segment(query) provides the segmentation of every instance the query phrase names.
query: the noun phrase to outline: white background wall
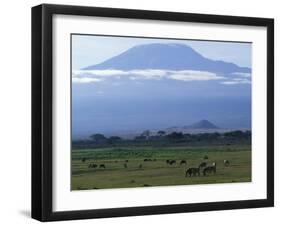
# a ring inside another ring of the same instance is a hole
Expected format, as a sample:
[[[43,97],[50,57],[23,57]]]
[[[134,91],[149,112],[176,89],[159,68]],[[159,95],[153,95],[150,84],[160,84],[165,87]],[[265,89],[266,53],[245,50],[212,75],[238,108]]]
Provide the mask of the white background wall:
[[[31,56],[30,52],[31,46],[31,7],[44,1],[29,0],[25,1],[15,0],[1,1],[1,16],[0,55],[1,68],[0,79],[0,137],[1,141],[0,152],[0,177],[0,225],[39,225],[37,221],[30,219],[30,214],[31,160],[31,110],[31,89]],[[86,0],[62,0],[58,1],[46,1],[45,3],[67,4],[80,5],[158,10],[232,15],[243,16],[268,17],[275,18],[275,103],[275,149],[275,162],[279,162],[281,145],[281,107],[280,103],[281,93],[281,81],[279,75],[281,69],[278,63],[281,58],[280,47],[281,41],[281,18],[279,1],[269,0],[263,1],[227,0],[211,0],[207,1],[199,0],[100,0],[93,1]],[[151,225],[157,224],[166,225],[176,224],[183,225],[213,225],[220,226],[245,225],[249,224],[254,225],[276,224],[280,220],[281,202],[280,192],[281,184],[280,176],[281,166],[276,164],[275,170],[276,194],[275,208],[268,208],[197,213],[161,215],[92,220],[60,222],[52,223],[58,225],[120,225],[124,226]]]

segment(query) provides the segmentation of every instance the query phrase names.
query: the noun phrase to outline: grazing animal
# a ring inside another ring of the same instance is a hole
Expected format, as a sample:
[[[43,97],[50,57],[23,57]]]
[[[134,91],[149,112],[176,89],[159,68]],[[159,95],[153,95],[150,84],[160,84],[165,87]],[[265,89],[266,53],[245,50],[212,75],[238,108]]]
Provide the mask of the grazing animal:
[[[80,160],[84,163],[86,160],[85,156],[84,158],[83,158]]]
[[[229,166],[230,164],[229,160],[224,160],[224,164],[225,166]]]
[[[142,168],[142,164],[139,164],[139,168],[141,169]]]
[[[203,158],[204,160],[208,159],[208,156],[206,154]]]
[[[128,160],[125,160],[125,162],[128,162]]]
[[[170,162],[170,160],[166,160],[166,163],[169,164]]]
[[[99,168],[104,168],[105,170],[105,167],[106,169],[105,164],[101,164],[100,163]]]
[[[203,168],[207,166],[207,163],[205,162],[203,162],[199,164],[199,168]]]
[[[90,164],[89,163],[88,168],[96,168],[97,166],[97,165],[93,163],[94,164]]]
[[[198,168],[193,168],[195,167],[191,168],[188,168],[185,173],[185,177],[187,177],[188,174],[189,176],[189,177],[198,175],[199,177],[200,175],[200,169]]]
[[[124,167],[125,168],[127,168],[127,164],[125,162]]]
[[[145,159],[142,161],[147,162],[151,162],[153,160],[151,159]]]
[[[181,160],[180,165],[186,164],[185,165],[187,164],[186,160]]]
[[[170,160],[169,163],[171,165],[176,164],[176,160]]]
[[[152,161],[152,159],[144,159],[145,163],[147,161]]]
[[[206,176],[208,172],[209,175],[211,173],[216,174],[216,162],[215,162],[210,166],[208,166],[203,169],[203,175]]]

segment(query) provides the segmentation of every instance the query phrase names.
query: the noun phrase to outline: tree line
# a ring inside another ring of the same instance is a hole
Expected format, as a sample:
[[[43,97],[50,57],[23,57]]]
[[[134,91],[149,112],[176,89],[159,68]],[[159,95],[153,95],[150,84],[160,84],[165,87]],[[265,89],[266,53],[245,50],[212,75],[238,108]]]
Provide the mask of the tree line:
[[[144,130],[141,134],[137,136],[132,139],[126,139],[119,136],[111,136],[107,137],[103,134],[99,133],[93,134],[87,139],[73,140],[72,145],[73,148],[86,148],[118,146],[131,145],[176,145],[184,145],[191,144],[189,145],[204,144],[230,144],[228,145],[239,143],[251,143],[251,131],[243,131],[239,130],[222,133],[215,132],[213,133],[200,133],[194,134],[179,132],[174,132],[168,133],[160,129],[157,133],[153,133],[148,130]]]

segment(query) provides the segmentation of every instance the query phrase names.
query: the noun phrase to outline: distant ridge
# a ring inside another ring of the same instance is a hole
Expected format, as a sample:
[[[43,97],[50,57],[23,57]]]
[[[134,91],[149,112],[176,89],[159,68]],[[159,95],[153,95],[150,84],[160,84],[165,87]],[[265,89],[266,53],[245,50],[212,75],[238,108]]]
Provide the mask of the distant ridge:
[[[219,127],[218,127],[209,121],[207,120],[203,120],[199,121],[190,125],[182,127],[185,129],[219,129]]]

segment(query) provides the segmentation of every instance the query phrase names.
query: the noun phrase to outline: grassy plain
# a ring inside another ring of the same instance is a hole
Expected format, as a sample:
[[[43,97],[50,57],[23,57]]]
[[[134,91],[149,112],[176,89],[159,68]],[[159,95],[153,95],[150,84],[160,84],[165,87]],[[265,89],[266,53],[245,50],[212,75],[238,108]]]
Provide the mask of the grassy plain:
[[[251,145],[221,145],[219,146],[207,146],[155,147],[146,146],[142,147],[119,147],[72,150],[72,190],[100,189],[111,188],[122,188],[135,187],[158,186],[220,183],[243,182],[247,182],[251,181]],[[217,164],[217,172],[215,175],[211,174],[203,177],[202,172],[200,176],[185,177],[185,170],[190,167],[197,167],[202,162],[206,162],[210,165],[214,160]],[[166,163],[167,159],[176,160],[176,164],[172,165]],[[230,166],[224,166],[223,160],[229,160]],[[89,164],[97,164],[98,168],[89,168]],[[180,165],[180,160],[186,160],[187,165]],[[98,166],[102,164],[105,164],[105,169]],[[150,159],[153,161],[144,161],[144,159]],[[203,158],[208,155],[208,159]],[[83,157],[87,160],[82,161]],[[123,165],[126,164],[127,168]]]

